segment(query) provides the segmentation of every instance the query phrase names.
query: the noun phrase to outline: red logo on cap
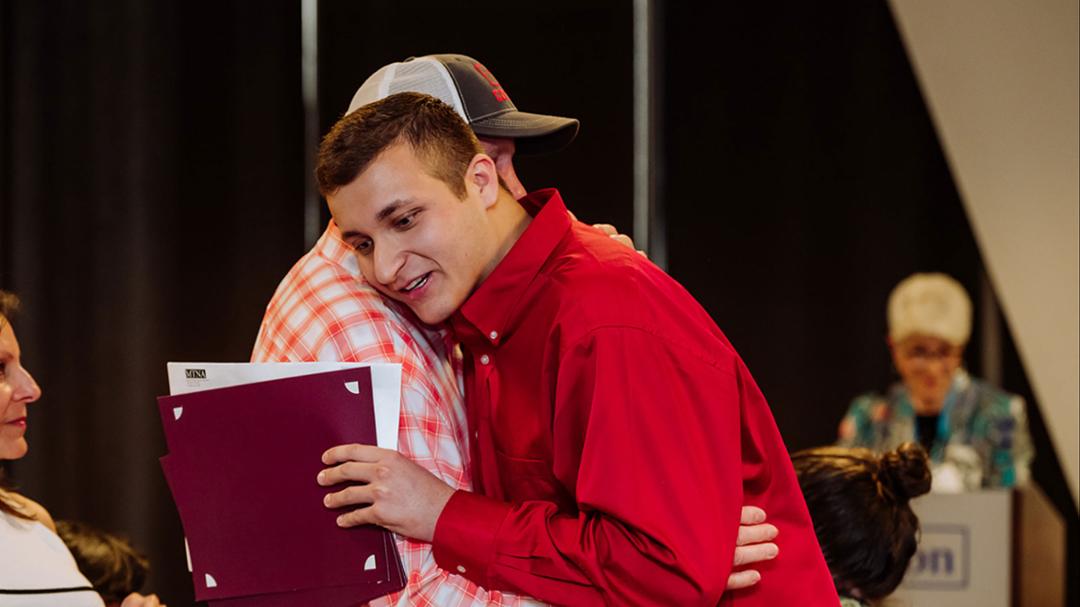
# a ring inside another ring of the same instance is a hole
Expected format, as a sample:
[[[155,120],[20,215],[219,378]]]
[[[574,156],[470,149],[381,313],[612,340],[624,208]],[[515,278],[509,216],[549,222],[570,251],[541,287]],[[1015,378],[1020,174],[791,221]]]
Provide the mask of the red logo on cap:
[[[484,66],[477,61],[474,65],[474,69],[491,85],[493,94],[497,101],[504,102],[509,100],[508,96],[492,74]]]

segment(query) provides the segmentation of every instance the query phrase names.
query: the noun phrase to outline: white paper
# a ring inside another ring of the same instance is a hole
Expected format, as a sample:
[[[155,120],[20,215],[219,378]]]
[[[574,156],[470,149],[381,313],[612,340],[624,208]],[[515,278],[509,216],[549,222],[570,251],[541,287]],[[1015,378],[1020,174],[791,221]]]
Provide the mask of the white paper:
[[[370,367],[378,447],[396,450],[399,426],[401,383],[401,365],[388,363],[295,362],[283,363],[232,363],[168,362],[167,367],[170,394],[175,395],[271,380],[355,368]]]

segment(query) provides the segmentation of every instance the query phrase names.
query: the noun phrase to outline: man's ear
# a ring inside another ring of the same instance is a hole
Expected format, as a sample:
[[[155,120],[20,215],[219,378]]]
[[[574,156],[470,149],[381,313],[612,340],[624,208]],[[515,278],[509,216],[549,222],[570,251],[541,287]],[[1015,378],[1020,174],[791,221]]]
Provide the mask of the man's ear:
[[[475,191],[482,201],[485,208],[490,208],[497,201],[500,187],[498,173],[495,163],[491,157],[483,153],[479,153],[474,156],[467,169],[465,176],[466,188]]]

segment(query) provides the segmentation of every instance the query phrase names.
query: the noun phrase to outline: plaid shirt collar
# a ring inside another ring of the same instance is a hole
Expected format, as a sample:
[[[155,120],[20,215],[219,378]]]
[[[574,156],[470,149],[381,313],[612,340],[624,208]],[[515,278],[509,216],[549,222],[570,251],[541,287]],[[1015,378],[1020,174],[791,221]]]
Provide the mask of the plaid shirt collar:
[[[353,250],[343,239],[339,229],[332,219],[328,226],[313,248],[315,253],[334,264],[344,268],[352,275],[363,280],[359,265]]]

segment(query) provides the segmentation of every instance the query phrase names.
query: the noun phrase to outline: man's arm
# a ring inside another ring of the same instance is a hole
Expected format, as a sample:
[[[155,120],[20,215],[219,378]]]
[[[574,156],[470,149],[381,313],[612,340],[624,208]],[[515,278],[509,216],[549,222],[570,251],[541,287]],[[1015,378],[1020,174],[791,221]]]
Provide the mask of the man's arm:
[[[699,358],[649,332],[633,328],[615,327],[596,330],[566,351],[559,363],[553,417],[554,461],[550,463],[561,483],[574,491],[578,512],[559,512],[553,503],[507,504],[460,492],[449,501],[438,522],[434,539],[435,557],[442,567],[465,567],[466,576],[487,587],[512,589],[544,599],[581,604],[716,604],[732,567],[742,496],[738,388],[733,357],[726,370],[713,360]]]
[[[667,346],[650,333],[623,329],[597,332],[566,356],[560,370],[555,416],[556,453],[580,453],[580,465],[562,472],[577,479],[559,478],[577,492],[578,513],[562,512],[551,502],[506,503],[463,491],[451,494],[422,478],[405,481],[395,457],[383,459],[374,451],[346,453],[332,449],[323,459],[328,464],[351,459],[350,463],[328,469],[320,482],[326,485],[343,478],[370,480],[369,486],[347,488],[328,497],[328,505],[373,504],[342,515],[347,524],[374,522],[421,539],[432,538],[439,566],[458,572],[488,589],[500,588],[566,604],[716,604],[729,575],[736,546],[742,496],[737,384],[735,373]],[[445,500],[436,525],[430,520]],[[557,454],[554,468],[562,470]]]

